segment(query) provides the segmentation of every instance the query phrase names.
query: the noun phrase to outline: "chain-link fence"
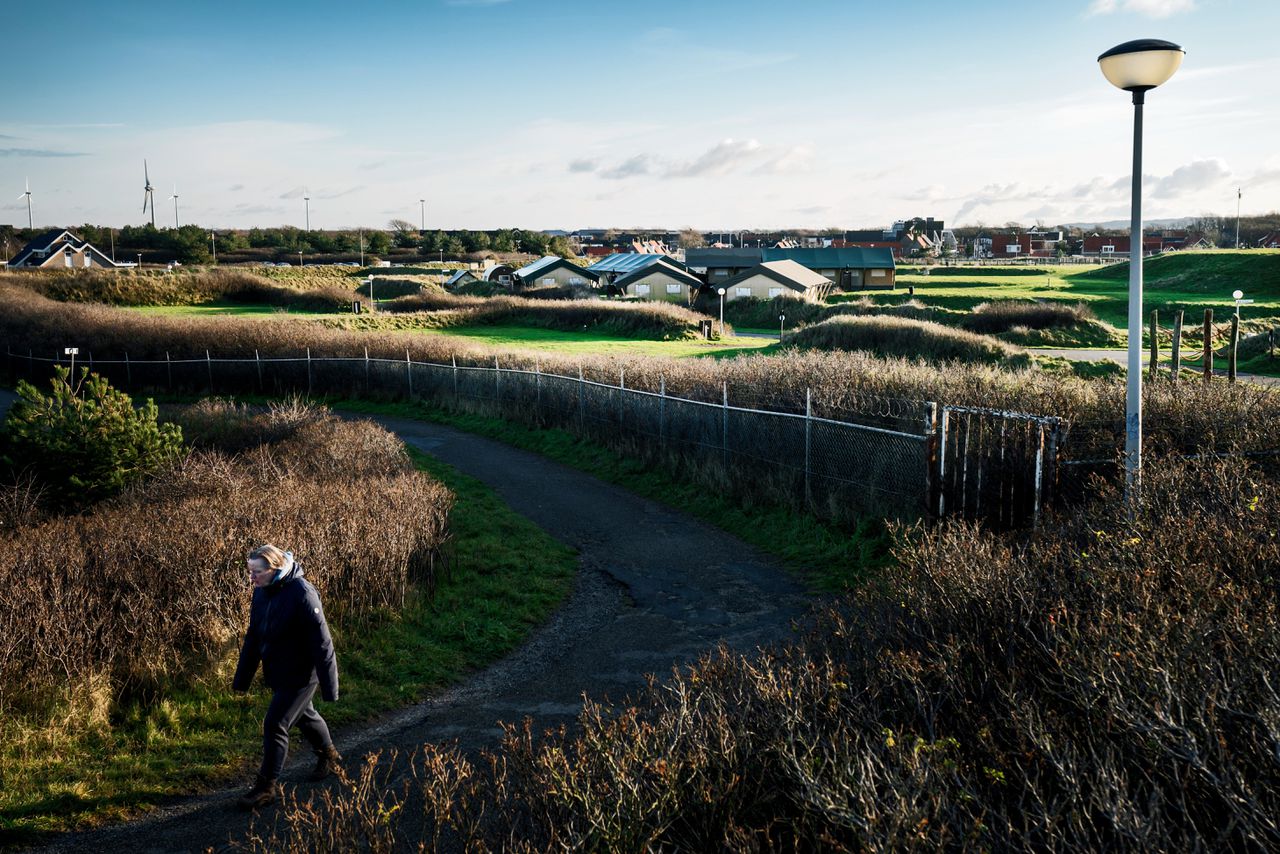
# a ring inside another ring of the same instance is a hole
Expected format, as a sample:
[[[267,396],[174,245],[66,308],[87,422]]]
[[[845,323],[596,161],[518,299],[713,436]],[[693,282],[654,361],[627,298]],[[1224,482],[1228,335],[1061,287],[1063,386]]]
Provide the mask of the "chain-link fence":
[[[802,506],[828,518],[849,519],[868,514],[913,520],[930,512],[930,422],[933,404],[916,404],[915,429],[904,429],[904,405],[897,406],[892,420],[877,412],[866,420],[892,421],[893,427],[818,417],[809,401],[803,414],[734,405],[725,386],[719,404],[666,395],[664,382],[656,392],[627,388],[623,374],[616,385],[570,376],[503,367],[448,364],[378,358],[322,358],[305,356],[240,359],[205,357],[141,361],[82,359],[80,363],[130,391],[164,391],[173,393],[361,396],[424,400],[450,409],[496,416],[536,426],[558,428],[647,461],[665,464],[715,490]],[[10,376],[38,381],[56,366],[71,367],[70,358],[56,353],[52,358],[6,351]]]

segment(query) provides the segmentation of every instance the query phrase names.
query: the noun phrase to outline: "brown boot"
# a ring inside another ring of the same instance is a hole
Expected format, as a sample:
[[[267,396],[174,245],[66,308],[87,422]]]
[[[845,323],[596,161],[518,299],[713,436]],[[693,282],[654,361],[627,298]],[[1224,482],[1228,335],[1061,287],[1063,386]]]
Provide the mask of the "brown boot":
[[[337,770],[342,759],[341,755],[332,744],[323,750],[317,752],[317,763],[308,778],[312,781],[321,781]]]
[[[257,810],[274,802],[278,796],[278,789],[274,780],[265,780],[261,777],[256,777],[254,786],[245,794],[238,799],[238,803],[241,808],[249,810]]]

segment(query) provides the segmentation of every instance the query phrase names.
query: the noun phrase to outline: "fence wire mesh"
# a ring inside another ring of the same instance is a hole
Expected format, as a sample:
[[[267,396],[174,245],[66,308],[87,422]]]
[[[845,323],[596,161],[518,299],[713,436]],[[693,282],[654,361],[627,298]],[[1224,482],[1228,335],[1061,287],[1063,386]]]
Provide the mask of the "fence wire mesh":
[[[769,496],[832,518],[851,518],[865,514],[912,519],[929,512],[929,434],[918,402],[910,419],[906,402],[873,402],[866,423],[737,405],[723,388],[720,401],[694,400],[624,386],[625,375],[616,383],[502,367],[429,363],[406,359],[313,357],[309,354],[297,358],[170,358],[163,361],[97,360],[80,362],[118,386],[135,391],[160,390],[176,393],[364,396],[419,399],[463,411],[493,415],[542,427],[556,427],[647,460],[671,465],[713,488]],[[8,353],[10,374],[36,380],[49,375],[54,365],[69,367],[69,359]]]

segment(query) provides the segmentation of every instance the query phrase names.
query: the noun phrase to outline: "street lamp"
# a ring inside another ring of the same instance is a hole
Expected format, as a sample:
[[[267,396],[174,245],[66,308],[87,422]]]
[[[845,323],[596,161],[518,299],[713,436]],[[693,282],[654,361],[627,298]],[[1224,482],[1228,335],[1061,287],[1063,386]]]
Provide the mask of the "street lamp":
[[[725,288],[722,287],[717,289],[720,299],[720,334],[721,338],[725,337],[724,312],[724,299],[726,292]]]
[[[1128,352],[1126,406],[1126,498],[1131,507],[1140,478],[1142,433],[1141,364],[1143,317],[1142,236],[1141,199],[1142,121],[1145,92],[1164,83],[1176,72],[1185,54],[1181,47],[1168,41],[1153,39],[1143,39],[1123,43],[1100,55],[1097,59],[1103,74],[1115,87],[1131,92],[1134,109],[1133,154],[1131,194],[1130,265],[1128,331]]]
[[[780,334],[779,338],[780,344],[784,342],[784,334],[785,314],[779,314],[780,326]]]
[[[215,267],[217,263],[216,248],[216,232],[211,230],[210,234],[212,253],[212,261]]]
[[[1233,293],[1232,295],[1235,306],[1235,316],[1238,324],[1240,316],[1240,306],[1251,304],[1255,301],[1251,299],[1245,299],[1242,291],[1237,289]]]

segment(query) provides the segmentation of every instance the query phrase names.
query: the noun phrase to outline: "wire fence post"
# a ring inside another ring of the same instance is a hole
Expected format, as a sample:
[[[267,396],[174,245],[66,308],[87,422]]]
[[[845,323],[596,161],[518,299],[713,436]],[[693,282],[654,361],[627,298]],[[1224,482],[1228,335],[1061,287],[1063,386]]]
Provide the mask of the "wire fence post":
[[[540,365],[539,361],[535,358],[535,423],[540,424],[542,419],[541,414],[541,378]]]
[[[211,359],[210,351],[206,348],[206,361],[209,389],[209,393],[213,394],[213,381]]]
[[[620,426],[623,422],[623,414],[625,410],[625,368],[620,368],[620,380],[617,406],[615,410],[615,417]]]
[[[1205,309],[1204,313],[1203,340],[1203,377],[1206,382],[1211,381],[1213,376],[1213,347],[1212,342],[1213,332],[1212,328],[1213,320],[1213,309]]]
[[[1043,474],[1045,451],[1045,423],[1040,419],[1037,428],[1037,442],[1035,462],[1035,474],[1034,489],[1035,495],[1034,504],[1033,527],[1038,529],[1041,518]]]
[[[579,364],[578,371],[578,398],[579,420],[579,428],[580,432],[585,432],[585,412],[584,389],[584,379],[583,368]]]
[[[456,353],[451,355],[453,388],[454,401],[456,406],[459,392],[458,383],[458,368],[456,360]]]
[[[255,348],[255,362],[259,391],[260,393],[264,391],[264,385],[262,365],[259,350]]]
[[[126,368],[126,384],[132,389],[131,368],[129,357],[126,350],[124,353],[124,360]]]
[[[368,347],[364,346],[364,369],[366,384],[366,395],[370,394],[370,365]]]
[[[307,374],[307,392],[309,398],[312,393],[312,373],[311,356],[309,346],[306,350]]]
[[[406,370],[408,393],[409,399],[413,399],[412,364],[409,349],[406,347]]]
[[[811,461],[812,455],[812,414],[811,389],[807,387],[806,392],[804,437],[804,478],[805,502],[812,503]]]
[[[170,354],[167,350],[165,354],[166,358],[166,365],[168,385],[169,391],[172,392],[173,386],[171,364]]]
[[[1176,385],[1179,377],[1181,362],[1181,344],[1184,310],[1178,310],[1174,316],[1174,321],[1171,345],[1171,381]]]
[[[1228,359],[1228,379],[1230,383],[1235,383],[1237,379],[1237,355],[1239,340],[1239,317],[1237,313],[1231,319]]]
[[[495,354],[494,359],[495,391],[495,400],[500,410],[501,408],[501,393],[500,374],[499,357]]]
[[[727,381],[723,381],[722,386],[722,462],[727,469],[728,465],[728,424],[729,420],[728,411]]]
[[[660,445],[664,450],[666,446],[665,419],[666,402],[665,387],[665,377],[661,375],[660,380],[659,415],[659,433]]]

